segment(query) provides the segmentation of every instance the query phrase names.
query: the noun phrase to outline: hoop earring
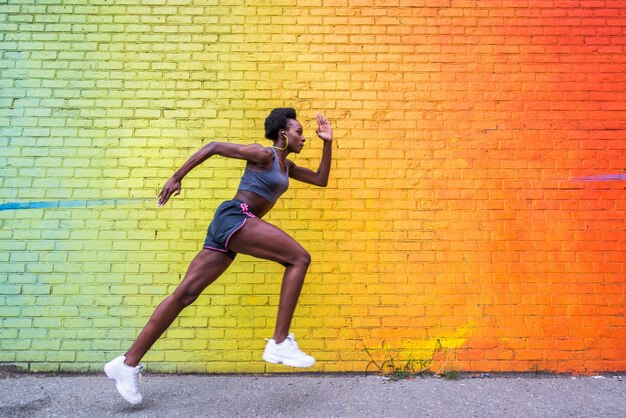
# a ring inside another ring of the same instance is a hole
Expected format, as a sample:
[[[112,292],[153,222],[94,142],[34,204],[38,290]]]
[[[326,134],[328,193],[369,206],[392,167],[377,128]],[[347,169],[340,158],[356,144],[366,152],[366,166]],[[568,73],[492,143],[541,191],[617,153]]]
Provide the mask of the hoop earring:
[[[273,146],[271,147],[280,150],[286,150],[288,146],[288,138],[285,134],[284,131],[282,135],[281,135],[285,140],[285,146],[283,148],[275,147],[277,146]]]

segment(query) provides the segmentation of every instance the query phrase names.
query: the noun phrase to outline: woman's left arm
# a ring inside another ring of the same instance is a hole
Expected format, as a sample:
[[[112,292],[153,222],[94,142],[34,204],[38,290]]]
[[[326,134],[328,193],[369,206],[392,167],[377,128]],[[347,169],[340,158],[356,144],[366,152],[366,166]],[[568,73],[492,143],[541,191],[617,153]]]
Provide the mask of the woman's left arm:
[[[329,177],[332,155],[332,148],[333,134],[331,125],[323,115],[317,114],[318,127],[316,133],[324,142],[321,162],[317,171],[315,172],[309,169],[296,166],[292,161],[291,163],[289,173],[289,177],[302,182],[323,187],[327,186]]]

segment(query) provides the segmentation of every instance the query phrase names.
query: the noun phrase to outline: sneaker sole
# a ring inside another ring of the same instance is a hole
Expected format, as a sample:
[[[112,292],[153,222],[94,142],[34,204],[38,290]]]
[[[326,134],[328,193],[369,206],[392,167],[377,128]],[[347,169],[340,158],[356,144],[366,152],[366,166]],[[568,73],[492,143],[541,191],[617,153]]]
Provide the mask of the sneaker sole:
[[[121,396],[128,402],[133,405],[137,405],[141,403],[142,399],[138,401],[129,399],[125,396],[119,388],[118,385],[117,381],[110,371],[110,367],[113,367],[107,363],[104,368],[105,373],[109,379],[114,381],[116,386],[116,389]]]
[[[274,364],[282,364],[286,366],[298,368],[305,368],[312,367],[315,363],[315,359],[311,362],[304,363],[300,362],[292,361],[288,359],[284,359],[264,353],[262,357],[264,361]]]

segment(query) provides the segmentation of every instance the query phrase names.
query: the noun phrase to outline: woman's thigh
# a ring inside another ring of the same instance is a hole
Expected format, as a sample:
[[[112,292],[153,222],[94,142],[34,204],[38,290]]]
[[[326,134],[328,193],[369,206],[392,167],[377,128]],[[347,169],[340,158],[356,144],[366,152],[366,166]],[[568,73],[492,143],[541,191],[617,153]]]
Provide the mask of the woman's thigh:
[[[293,264],[304,259],[308,260],[309,254],[301,245],[285,232],[273,225],[258,218],[250,218],[241,229],[234,234],[229,242],[229,249],[236,252],[278,262],[282,264]]]

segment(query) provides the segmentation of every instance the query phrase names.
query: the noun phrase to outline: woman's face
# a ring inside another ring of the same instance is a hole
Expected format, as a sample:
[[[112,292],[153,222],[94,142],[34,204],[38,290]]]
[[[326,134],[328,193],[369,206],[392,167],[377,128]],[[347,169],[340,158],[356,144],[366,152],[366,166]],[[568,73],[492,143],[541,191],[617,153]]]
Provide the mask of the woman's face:
[[[288,126],[285,132],[288,139],[289,148],[296,153],[300,153],[303,147],[305,142],[305,138],[303,135],[303,129],[301,124],[297,120],[293,119],[289,119]]]

